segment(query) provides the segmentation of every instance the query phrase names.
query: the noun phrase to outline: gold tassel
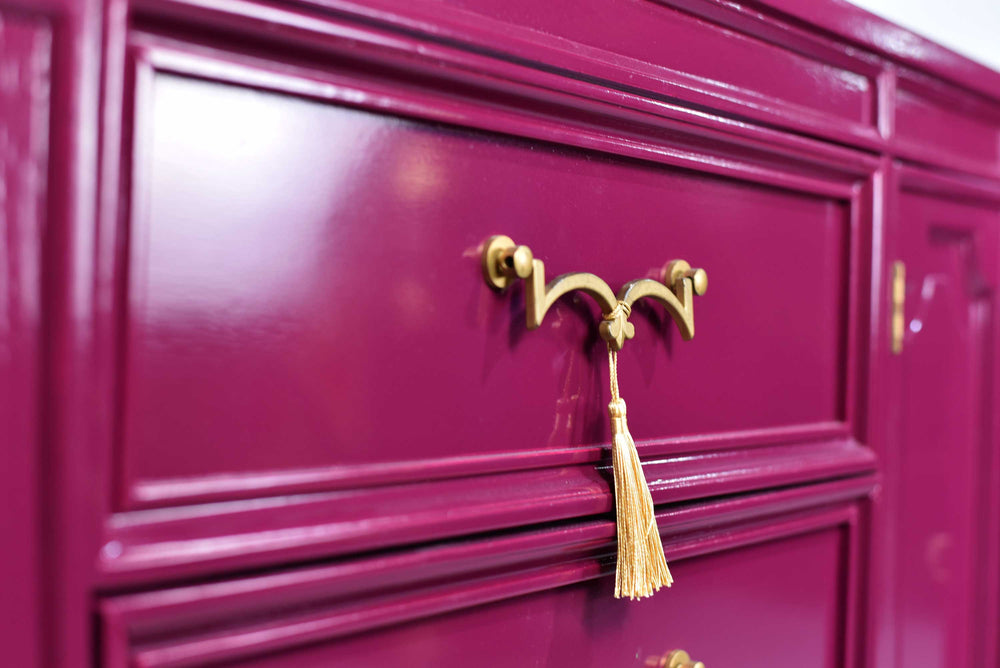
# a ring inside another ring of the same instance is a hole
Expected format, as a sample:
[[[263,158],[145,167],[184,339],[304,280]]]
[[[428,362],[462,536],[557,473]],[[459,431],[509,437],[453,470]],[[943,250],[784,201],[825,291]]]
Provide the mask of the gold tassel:
[[[613,473],[614,473],[618,544],[615,598],[627,597],[634,600],[650,596],[664,585],[670,587],[673,580],[667,565],[655,517],[652,499],[641,466],[635,443],[627,428],[625,401],[619,396],[617,372],[617,353],[609,342],[608,348],[611,396],[609,407],[612,435]],[[609,320],[617,314],[610,314],[604,317]],[[620,304],[617,310],[627,305]]]

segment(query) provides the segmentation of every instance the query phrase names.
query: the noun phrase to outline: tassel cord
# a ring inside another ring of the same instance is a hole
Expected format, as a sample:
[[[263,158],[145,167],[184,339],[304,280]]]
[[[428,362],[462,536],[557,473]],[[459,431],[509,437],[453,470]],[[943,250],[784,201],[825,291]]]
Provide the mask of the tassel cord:
[[[652,500],[633,439],[628,430],[625,403],[620,394],[618,378],[617,352],[609,341],[608,347],[611,402],[609,408],[612,436],[612,454],[615,492],[618,547],[615,594],[616,598],[638,599],[650,596],[662,586],[670,586],[673,581],[667,565],[655,518]],[[630,309],[626,303],[620,301],[612,313],[604,315],[606,320],[629,317]]]

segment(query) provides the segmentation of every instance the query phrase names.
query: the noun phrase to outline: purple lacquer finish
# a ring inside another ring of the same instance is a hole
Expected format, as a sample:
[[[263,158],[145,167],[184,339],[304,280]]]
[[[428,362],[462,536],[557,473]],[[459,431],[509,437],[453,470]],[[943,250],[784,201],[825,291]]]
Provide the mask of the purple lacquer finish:
[[[681,646],[707,665],[896,668],[997,665],[1000,493],[997,290],[1000,241],[1000,76],[839,1],[605,0],[0,0],[0,425],[4,438],[0,625],[6,662],[19,668],[238,666],[634,666]],[[551,274],[590,270],[616,287],[680,257],[708,270],[709,292],[695,302],[696,338],[685,343],[659,306],[635,308],[636,337],[621,355],[620,382],[678,585],[645,603],[615,602],[610,595],[615,548],[606,420],[607,370],[593,302],[577,295],[557,302],[538,331],[525,331],[522,286],[498,295],[480,277],[479,243],[499,232],[531,247]],[[891,264],[909,265],[903,354],[890,352]]]

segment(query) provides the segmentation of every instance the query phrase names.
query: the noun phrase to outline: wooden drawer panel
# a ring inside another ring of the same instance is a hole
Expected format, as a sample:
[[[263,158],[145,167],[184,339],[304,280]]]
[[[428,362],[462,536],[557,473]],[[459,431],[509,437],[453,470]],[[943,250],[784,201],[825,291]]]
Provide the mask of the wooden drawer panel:
[[[414,665],[423,666],[642,666],[647,658],[681,647],[709,665],[756,667],[803,665],[840,668],[853,665],[857,509],[852,502],[773,516],[784,503],[776,496],[746,499],[690,513],[687,531],[665,514],[666,548],[677,581],[674,587],[638,604],[612,598],[613,525],[604,521],[392,555],[241,580],[109,598],[102,603],[104,663],[108,668],[227,665],[265,668]],[[733,526],[724,523],[740,515],[754,518]],[[814,503],[831,492],[818,487]]]
[[[590,269],[616,285],[655,271],[673,256],[709,269],[711,292],[696,305],[697,339],[683,344],[662,311],[639,309],[637,337],[623,353],[621,373],[634,433],[669,450],[849,434],[853,285],[867,233],[861,221],[865,160],[849,152],[809,145],[809,155],[756,143],[729,147],[711,133],[638,126],[604,118],[619,135],[594,131],[568,112],[547,126],[543,107],[511,111],[382,80],[327,73],[297,76],[145,45],[135,50],[134,127],[132,140],[129,235],[122,260],[124,356],[119,508],[161,505],[187,500],[343,486],[593,459],[605,438],[606,360],[595,334],[596,308],[588,301],[566,299],[552,310],[540,332],[524,332],[521,294],[497,296],[479,279],[478,243],[498,231],[530,244],[553,272]],[[472,126],[474,131],[374,112],[366,106]],[[772,270],[795,280],[765,279]],[[714,157],[695,152],[713,146]]]
[[[907,157],[946,164],[961,169],[994,175],[1000,168],[1000,117],[995,107],[968,93],[913,75],[904,74],[900,77],[895,106],[895,129],[898,148]]]

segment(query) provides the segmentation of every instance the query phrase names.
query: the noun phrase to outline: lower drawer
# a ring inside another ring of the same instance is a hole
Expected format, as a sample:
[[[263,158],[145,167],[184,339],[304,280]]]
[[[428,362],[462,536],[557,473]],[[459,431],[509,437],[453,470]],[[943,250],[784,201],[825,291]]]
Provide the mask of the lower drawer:
[[[676,580],[675,586],[639,603],[613,599],[614,525],[605,520],[450,544],[262,576],[106,598],[101,605],[105,665],[112,668],[220,665],[261,668],[428,666],[443,668],[478,666],[547,666],[600,667],[653,665],[670,650],[683,649],[708,666],[764,667],[802,665],[831,668],[851,665],[857,508],[853,501],[767,516],[768,509],[800,507],[808,497],[795,490],[672,509],[661,514],[666,549]]]

